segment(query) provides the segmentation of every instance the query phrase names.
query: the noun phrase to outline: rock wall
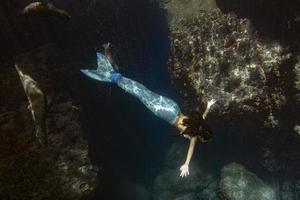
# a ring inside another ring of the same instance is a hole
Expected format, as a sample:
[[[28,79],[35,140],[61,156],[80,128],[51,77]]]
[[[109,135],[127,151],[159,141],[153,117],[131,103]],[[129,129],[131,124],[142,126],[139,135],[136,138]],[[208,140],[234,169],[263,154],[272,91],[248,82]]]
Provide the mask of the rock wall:
[[[239,12],[239,16],[231,12],[225,13],[217,8],[213,9],[199,6],[203,8],[187,14],[181,13],[170,19],[171,41],[171,54],[168,63],[171,76],[175,87],[184,101],[182,108],[184,112],[199,108],[203,109],[206,102],[212,98],[218,99],[217,104],[208,117],[208,122],[214,125],[213,129],[218,138],[222,138],[224,142],[239,138],[241,146],[248,146],[251,150],[255,160],[252,167],[258,162],[263,169],[273,173],[269,177],[277,177],[271,183],[280,187],[273,187],[277,197],[283,198],[286,194],[292,194],[295,199],[297,195],[297,181],[300,177],[295,168],[299,168],[299,117],[297,113],[299,112],[298,63],[299,48],[298,39],[291,32],[296,31],[292,22],[290,28],[283,29],[290,31],[284,35],[280,29],[281,35],[280,39],[269,35],[252,25],[252,18],[242,18]],[[172,13],[172,8],[167,1],[161,4]],[[287,190],[283,189],[284,182],[294,186],[294,190],[289,186]],[[182,5],[182,1],[169,1],[173,4]],[[250,150],[243,152],[241,149],[241,154],[250,155]],[[229,6],[237,8],[238,4],[234,4]],[[252,6],[260,3],[254,1]],[[187,1],[186,6],[190,3],[195,1]],[[273,10],[272,4],[268,6]],[[200,6],[202,1],[197,1]],[[278,175],[281,171],[285,174]],[[236,151],[240,151],[236,145]],[[279,28],[285,25],[280,24]]]
[[[174,143],[168,152],[166,153],[161,172],[155,179],[153,186],[152,199],[164,199],[168,200],[175,199],[185,199],[192,200],[196,199],[225,200],[250,200],[254,199],[265,200],[273,200],[280,199],[278,195],[278,188],[270,186],[269,183],[266,183],[254,173],[252,172],[244,166],[238,163],[232,163],[224,165],[220,170],[220,173],[215,173],[213,164],[212,166],[200,159],[199,160],[200,155],[196,155],[190,165],[190,175],[186,178],[179,177],[179,168],[184,152],[181,150],[186,148],[182,143]],[[285,196],[292,195],[288,192],[284,192]],[[289,188],[287,191],[291,191]]]
[[[266,139],[265,133],[269,131],[274,133],[270,146],[282,139],[278,134],[284,134],[285,141],[293,137],[295,142],[299,140],[294,131],[300,118],[295,115],[295,110],[299,109],[296,96],[297,78],[297,66],[296,52],[291,50],[288,46],[262,36],[254,28],[248,19],[240,19],[234,13],[224,14],[219,9],[203,11],[196,14],[185,16],[171,22],[171,55],[169,61],[169,68],[175,85],[185,102],[187,110],[194,109],[202,105],[210,99],[215,98],[218,102],[214,109],[213,115],[226,130],[230,129],[231,134],[238,134],[251,137],[259,137],[261,141]],[[289,116],[290,120],[286,121],[283,116]]]
[[[219,185],[220,189],[220,194],[222,197],[222,199],[229,200],[254,200],[258,199],[263,200],[273,200],[277,199],[275,195],[275,192],[253,173],[249,171],[243,166],[236,163],[232,163],[225,166],[224,167],[221,172],[221,176]]]
[[[30,110],[29,103],[26,97],[19,78],[15,69],[11,63],[7,63],[3,68],[1,75],[1,99],[0,122],[0,133],[1,138],[0,147],[1,151],[0,168],[1,177],[0,182],[1,187],[0,192],[0,199],[30,199],[34,200],[49,199],[86,199],[92,197],[98,184],[97,176],[100,171],[98,167],[94,166],[89,157],[87,141],[83,140],[83,134],[79,117],[81,109],[75,96],[73,96],[71,90],[65,90],[68,84],[76,85],[69,76],[67,82],[59,76],[65,74],[65,67],[54,64],[59,59],[57,48],[54,44],[43,46],[21,55],[16,56],[16,62],[22,70],[31,76],[39,82],[48,99],[47,111],[46,115],[48,142],[48,147],[40,147],[35,136],[35,130],[39,124],[33,120]],[[57,66],[56,70],[52,69]]]
[[[58,149],[63,147],[65,139],[68,144],[68,137],[78,139],[78,125],[83,124],[86,135],[89,140],[89,149],[95,162],[105,165],[105,175],[101,176],[102,185],[98,187],[97,198],[114,198],[113,196],[120,196],[124,199],[130,191],[118,192],[121,187],[119,182],[142,171],[144,172],[143,167],[148,169],[152,166],[159,151],[149,151],[148,145],[144,141],[151,143],[147,138],[162,141],[161,137],[152,137],[152,132],[164,132],[162,127],[149,128],[138,122],[138,120],[147,124],[147,120],[142,119],[139,114],[133,115],[132,109],[144,111],[142,104],[139,110],[136,106],[135,98],[130,104],[126,100],[130,97],[117,89],[98,84],[87,78],[81,79],[79,68],[96,68],[95,50],[100,50],[103,43],[111,42],[115,48],[113,53],[117,54],[114,58],[122,70],[126,68],[129,77],[135,77],[146,80],[158,88],[162,88],[159,81],[155,81],[160,78],[156,73],[167,73],[165,69],[160,68],[168,53],[168,40],[166,21],[157,3],[137,0],[103,1],[91,0],[75,1],[54,1],[55,6],[68,11],[71,15],[71,20],[62,20],[52,16],[42,15],[36,15],[24,18],[18,16],[23,7],[27,5],[28,1],[15,1],[5,0],[0,2],[0,18],[1,24],[0,36],[1,45],[0,49],[1,71],[5,77],[1,83],[6,90],[0,90],[1,95],[0,104],[6,107],[2,109],[6,118],[6,111],[17,111],[21,101],[26,108],[26,100],[18,77],[15,72],[13,58],[20,54],[24,55],[35,50],[36,55],[22,60],[26,63],[25,71],[41,85],[47,98],[52,99],[52,108],[56,107],[56,101],[59,101],[58,106],[74,102],[81,112],[82,121],[78,120],[65,130],[65,112],[58,114],[54,117],[47,116],[51,129],[49,137],[54,133],[59,132],[63,134],[55,134],[50,140],[49,146],[58,143]],[[73,139],[70,143],[73,148],[64,149],[60,158],[64,180],[75,180],[73,195],[78,194],[74,198],[81,197],[77,192],[79,186],[84,190],[87,184],[88,192],[93,193],[94,185],[94,174],[90,165],[86,164],[88,171],[91,175],[83,177],[77,174],[80,170],[77,165],[73,167],[69,164],[65,165],[66,160],[72,159],[82,165],[82,157],[86,159],[86,143],[72,143]],[[43,46],[50,43],[55,45],[53,58],[53,51],[42,53]],[[34,125],[29,115],[25,124]],[[47,61],[42,58],[45,54],[51,54]],[[34,130],[30,129],[28,135],[34,135]],[[8,126],[5,118],[3,124],[4,128]],[[72,188],[70,184],[66,184],[63,188]],[[73,125],[75,135],[70,134]],[[41,196],[48,190],[40,190]],[[47,183],[59,182],[58,179],[51,181]],[[165,49],[161,52],[157,53],[157,49]],[[19,111],[14,116],[22,116]],[[80,95],[84,96],[79,104]],[[23,199],[32,199],[30,195]],[[146,164],[151,159],[151,166]],[[43,178],[36,177],[37,182]],[[148,66],[156,66],[155,70]],[[119,178],[123,173],[125,178]],[[47,193],[52,196],[52,190]],[[66,199],[71,195],[65,194]],[[132,185],[137,184],[134,179]],[[41,187],[48,188],[40,183]],[[70,176],[65,178],[66,173]],[[58,189],[62,186],[58,184]]]
[[[156,176],[152,187],[152,191],[151,195],[152,199],[165,200],[170,200],[174,199],[179,200],[191,200],[202,199],[219,200],[218,189],[218,176],[214,174],[209,170],[207,170],[207,164],[199,160],[199,155],[195,154],[193,160],[190,165],[190,175],[185,178],[180,177],[180,171],[179,169],[183,161],[186,152],[184,150],[187,148],[185,143],[175,142],[174,143],[165,155],[165,158],[162,164],[161,170],[158,176]]]
[[[282,88],[281,81],[284,81],[279,71],[279,69],[290,56],[286,50],[278,43],[274,42],[266,42],[262,40],[252,28],[249,20],[245,19],[239,19],[233,14],[224,14],[219,10],[215,10],[210,12],[202,12],[195,16],[180,20],[173,25],[172,38],[172,53],[169,64],[173,79],[185,82],[188,89],[188,82],[195,92],[195,96],[205,102],[212,97],[218,99],[218,111],[222,114],[228,113],[235,114],[248,112],[252,112],[272,111],[272,109],[280,109],[286,100]]]

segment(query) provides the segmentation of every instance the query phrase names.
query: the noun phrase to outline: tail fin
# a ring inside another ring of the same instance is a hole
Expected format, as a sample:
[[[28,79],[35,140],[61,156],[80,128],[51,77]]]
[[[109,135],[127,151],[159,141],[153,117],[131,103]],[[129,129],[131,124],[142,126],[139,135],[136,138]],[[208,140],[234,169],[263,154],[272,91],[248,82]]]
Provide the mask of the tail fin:
[[[108,59],[102,54],[98,52],[97,53],[97,64],[98,66],[96,70],[84,69],[79,70],[84,74],[93,79],[101,81],[110,82],[111,82],[110,75],[111,77],[111,73],[115,71],[112,66]]]

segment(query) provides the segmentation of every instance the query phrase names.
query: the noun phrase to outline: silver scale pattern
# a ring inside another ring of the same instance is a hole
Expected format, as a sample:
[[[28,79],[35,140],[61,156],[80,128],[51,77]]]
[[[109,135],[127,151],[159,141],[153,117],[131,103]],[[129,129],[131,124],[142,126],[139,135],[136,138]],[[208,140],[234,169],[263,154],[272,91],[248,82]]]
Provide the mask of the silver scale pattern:
[[[157,94],[153,92],[140,83],[130,79],[123,76],[118,82],[117,85],[124,90],[132,95],[136,97],[149,109],[157,116],[166,121],[172,124],[174,123],[177,116],[180,112],[180,109],[176,102],[166,97]],[[98,52],[97,55],[97,60],[98,68],[95,70],[85,69],[81,70],[81,72],[93,79],[106,82],[111,82],[110,77],[114,70],[111,64],[105,56]]]
[[[177,116],[180,112],[180,109],[176,102],[166,97],[157,94],[153,92],[147,88],[143,85],[135,81],[125,77],[124,77],[116,84],[127,92],[133,95],[138,98],[141,102],[157,116],[167,121],[172,124],[174,123]]]

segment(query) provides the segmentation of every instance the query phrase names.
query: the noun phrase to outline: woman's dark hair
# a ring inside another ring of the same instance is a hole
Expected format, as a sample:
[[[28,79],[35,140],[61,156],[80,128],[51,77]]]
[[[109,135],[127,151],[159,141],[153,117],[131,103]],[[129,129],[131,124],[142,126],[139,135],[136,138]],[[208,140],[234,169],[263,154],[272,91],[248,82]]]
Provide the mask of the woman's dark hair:
[[[210,127],[205,121],[202,116],[202,114],[198,111],[193,111],[189,116],[188,114],[188,118],[183,119],[183,125],[187,126],[186,127],[185,131],[181,134],[185,134],[191,136],[201,136],[199,137],[203,140],[201,141],[206,141],[210,140],[213,136],[213,135],[212,131]]]

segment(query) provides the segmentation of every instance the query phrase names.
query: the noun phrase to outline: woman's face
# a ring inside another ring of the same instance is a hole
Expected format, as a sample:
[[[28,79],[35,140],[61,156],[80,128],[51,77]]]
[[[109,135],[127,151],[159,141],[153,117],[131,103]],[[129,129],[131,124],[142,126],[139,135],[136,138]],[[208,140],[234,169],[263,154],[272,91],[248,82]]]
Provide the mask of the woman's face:
[[[187,135],[188,134],[183,134],[183,137],[189,139],[191,139],[191,136]]]
[[[180,131],[180,133],[184,132],[186,128],[186,127],[183,123],[183,119],[186,119],[188,117],[184,115],[183,115],[181,116],[180,117],[178,121],[177,126],[177,127]]]

